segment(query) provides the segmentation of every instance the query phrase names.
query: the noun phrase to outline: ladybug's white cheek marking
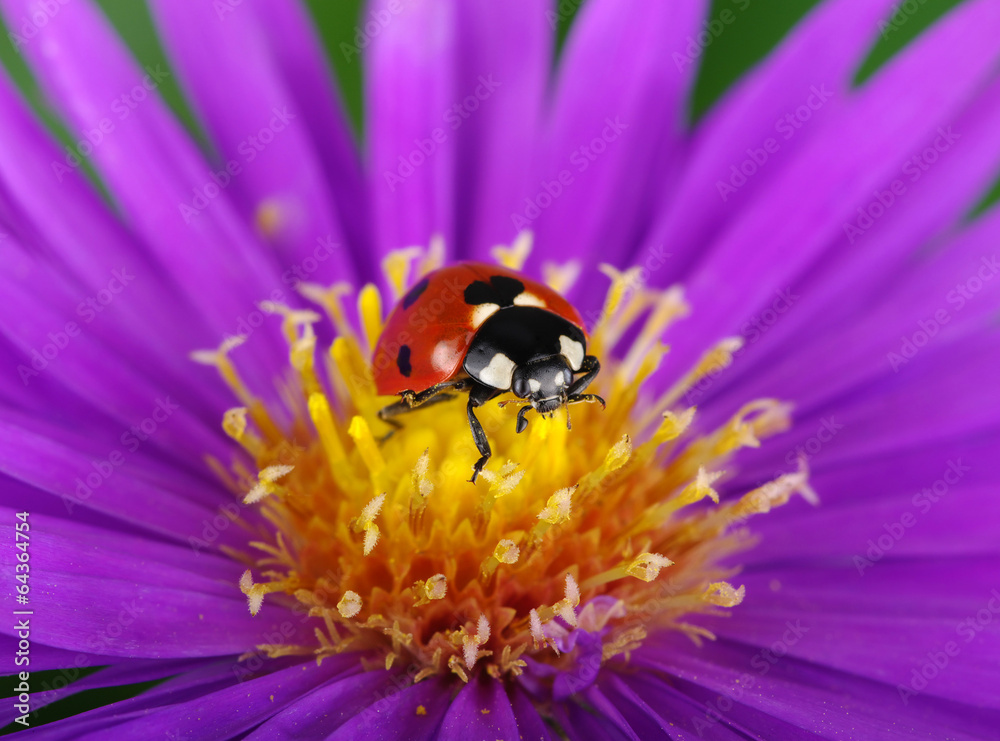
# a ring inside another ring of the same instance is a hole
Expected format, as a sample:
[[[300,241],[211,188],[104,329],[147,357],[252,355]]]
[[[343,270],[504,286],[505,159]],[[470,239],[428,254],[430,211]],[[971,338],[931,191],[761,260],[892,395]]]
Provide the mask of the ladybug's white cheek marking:
[[[560,354],[564,356],[570,364],[572,370],[577,371],[581,368],[585,353],[584,348],[582,344],[562,334],[559,339],[560,341]]]
[[[537,393],[541,388],[541,383],[533,378],[528,380],[530,390],[534,393]]]
[[[479,373],[479,379],[485,384],[491,387],[499,389],[507,389],[511,387],[513,373],[515,368],[515,363],[506,356],[501,353],[496,353],[492,358],[488,366],[482,369]]]
[[[499,305],[492,303],[478,304],[474,309],[471,320],[472,327],[477,329],[491,316],[500,309]]]
[[[529,292],[525,291],[514,298],[513,303],[518,306],[526,306],[542,308],[546,308],[546,304],[543,299]]]
[[[556,387],[562,387],[565,383],[565,379],[563,374],[561,371],[556,373],[554,381]]]

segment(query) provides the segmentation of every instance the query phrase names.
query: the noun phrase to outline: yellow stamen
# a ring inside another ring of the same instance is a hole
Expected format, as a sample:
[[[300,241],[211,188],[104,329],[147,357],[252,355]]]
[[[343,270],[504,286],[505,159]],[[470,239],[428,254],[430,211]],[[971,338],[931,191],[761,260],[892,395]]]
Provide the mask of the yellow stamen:
[[[533,241],[533,233],[529,230],[524,230],[519,233],[512,245],[508,246],[500,245],[493,248],[491,253],[494,259],[506,267],[513,270],[521,270],[530,253]]]
[[[197,360],[215,366],[243,405],[226,411],[222,427],[255,461],[250,471],[237,455],[220,476],[240,499],[260,510],[264,524],[250,527],[246,551],[233,554],[249,566],[238,583],[254,615],[274,593],[302,604],[315,621],[315,639],[306,645],[269,645],[259,648],[269,656],[314,654],[317,660],[351,649],[363,652],[373,668],[412,666],[416,682],[432,675],[518,677],[530,660],[569,668],[575,659],[556,650],[571,630],[603,631],[603,660],[627,660],[653,630],[676,630],[697,642],[714,637],[687,617],[720,613],[740,605],[746,590],[729,583],[737,570],[723,564],[753,543],[745,524],[750,516],[766,513],[796,494],[815,504],[805,465],[749,492],[725,492],[720,483],[735,451],[755,447],[790,424],[790,407],[770,398],[749,403],[716,430],[696,436],[696,408],[676,403],[693,384],[731,362],[739,341],[725,340],[706,354],[694,369],[657,398],[647,387],[666,351],[659,335],[687,311],[679,289],[651,290],[642,285],[640,269],[621,271],[605,266],[612,283],[589,348],[601,356],[603,368],[592,389],[608,399],[607,411],[592,403],[572,406],[572,431],[563,408],[551,418],[533,416],[525,434],[514,431],[518,405],[487,404],[478,411],[495,455],[475,486],[467,482],[477,456],[461,398],[414,412],[393,435],[376,413],[389,400],[376,394],[370,354],[383,324],[382,298],[374,285],[365,286],[357,296],[361,333],[349,327],[342,302],[350,287],[300,284],[301,293],[324,308],[339,333],[329,350],[316,347],[315,314],[267,302],[262,307],[281,316],[292,369],[283,391],[286,408],[268,409],[245,388],[228,353],[242,341],[230,339],[217,350],[194,354]],[[410,248],[383,261],[393,296],[401,296],[418,277],[440,264],[444,245],[436,239],[426,254]],[[513,246],[495,251],[504,264],[519,268],[528,257],[530,234],[524,233]],[[547,271],[550,282],[564,290],[576,276],[573,265]],[[638,336],[634,344],[610,353],[625,336]],[[273,421],[291,419],[286,430]]]
[[[392,252],[382,260],[382,268],[393,291],[393,299],[399,299],[405,291],[413,261],[422,255],[423,251],[420,247],[413,247]]]
[[[365,332],[369,353],[373,350],[382,329],[382,312],[381,297],[376,287],[369,283],[362,290],[359,296],[359,302],[358,309]]]
[[[573,260],[561,265],[549,262],[544,263],[542,267],[544,282],[554,290],[561,294],[567,294],[579,277],[582,268],[578,261]]]
[[[322,306],[332,321],[339,337],[354,337],[354,331],[347,320],[342,301],[343,297],[349,295],[353,292],[353,288],[349,283],[343,282],[337,283],[330,287],[326,288],[317,284],[303,282],[297,285],[297,289],[302,296]]]
[[[733,354],[741,348],[743,344],[742,338],[726,338],[702,356],[695,368],[686,375],[658,399],[652,406],[656,413],[676,403],[684,393],[692,388],[703,378],[711,374],[717,374],[732,364]]]

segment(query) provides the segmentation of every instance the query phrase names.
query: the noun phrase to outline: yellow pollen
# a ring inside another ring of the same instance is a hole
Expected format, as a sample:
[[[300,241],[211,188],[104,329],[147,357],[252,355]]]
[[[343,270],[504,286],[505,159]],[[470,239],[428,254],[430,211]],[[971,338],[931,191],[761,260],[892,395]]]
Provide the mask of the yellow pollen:
[[[386,494],[382,493],[366,505],[362,511],[361,516],[352,522],[352,529],[356,532],[364,532],[364,556],[369,555],[374,548],[378,541],[380,533],[379,527],[374,522],[375,517],[379,514],[386,498]]]
[[[290,465],[272,465],[261,470],[258,475],[258,482],[250,492],[244,497],[243,502],[246,504],[253,504],[258,502],[269,494],[275,494],[280,492],[281,488],[276,484],[277,480],[291,472],[295,468]]]
[[[341,616],[345,618],[351,618],[355,616],[360,612],[362,605],[361,597],[355,592],[348,590],[338,603],[337,608]]]
[[[280,203],[277,199],[265,199],[259,203],[254,215],[254,219],[257,227],[262,234],[269,239],[273,239],[279,232],[286,220],[286,212],[287,208]]]
[[[444,574],[436,574],[425,581],[417,581],[413,586],[414,593],[419,595],[418,599],[415,603],[415,606],[426,604],[431,601],[443,599],[447,593],[447,579]]]
[[[728,339],[709,349],[693,369],[670,387],[656,377],[667,348],[660,336],[689,309],[678,286],[662,290],[645,286],[640,271],[601,267],[611,282],[601,315],[590,331],[588,350],[600,356],[603,369],[589,390],[606,398],[607,410],[594,403],[572,406],[572,430],[564,407],[548,419],[535,414],[523,434],[515,433],[516,404],[489,402],[477,411],[494,453],[475,486],[467,481],[477,456],[462,397],[401,416],[398,431],[378,419],[378,410],[396,399],[376,395],[370,352],[384,324],[384,300],[373,284],[357,293],[358,327],[350,325],[344,302],[353,291],[346,285],[300,284],[299,291],[322,310],[314,313],[266,301],[261,307],[277,316],[288,345],[289,372],[280,381],[282,406],[268,408],[243,382],[236,367],[243,338],[228,338],[218,349],[193,353],[195,360],[214,366],[239,400],[221,420],[225,431],[255,463],[248,471],[245,455],[213,464],[234,496],[261,514],[244,524],[248,542],[235,556],[248,566],[237,584],[254,616],[267,600],[301,605],[315,621],[313,638],[301,645],[258,646],[268,656],[313,655],[317,661],[346,650],[360,650],[371,667],[414,667],[414,681],[445,674],[460,683],[481,675],[508,679],[524,672],[530,660],[561,669],[574,667],[576,650],[560,651],[573,630],[602,631],[602,661],[628,661],[653,631],[674,630],[697,642],[714,639],[699,618],[739,608],[746,588],[734,585],[733,557],[754,544],[746,520],[784,504],[796,493],[815,505],[805,463],[748,492],[728,489],[736,451],[755,447],[790,426],[791,407],[773,398],[748,402],[717,429],[696,431],[697,409],[677,402],[699,380],[731,364],[740,341]],[[442,260],[444,244],[436,237],[429,250],[405,249],[382,261],[393,301]],[[527,260],[532,238],[526,232],[511,246],[494,249],[495,259],[517,269]],[[546,280],[563,291],[578,277],[579,266],[546,266]],[[337,331],[332,346],[316,346],[321,312]]]

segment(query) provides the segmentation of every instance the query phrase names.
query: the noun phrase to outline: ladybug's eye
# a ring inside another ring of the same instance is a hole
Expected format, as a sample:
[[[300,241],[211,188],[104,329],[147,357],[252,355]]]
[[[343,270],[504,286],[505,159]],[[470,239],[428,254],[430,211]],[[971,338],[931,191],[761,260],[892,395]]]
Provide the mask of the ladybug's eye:
[[[516,373],[512,386],[512,390],[515,395],[520,398],[527,398],[530,392],[529,384],[527,379]]]

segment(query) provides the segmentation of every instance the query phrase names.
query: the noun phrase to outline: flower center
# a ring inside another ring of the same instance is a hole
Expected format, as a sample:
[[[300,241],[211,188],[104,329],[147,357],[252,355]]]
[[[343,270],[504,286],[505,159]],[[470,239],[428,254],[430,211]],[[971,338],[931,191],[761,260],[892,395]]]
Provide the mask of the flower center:
[[[698,437],[691,432],[696,410],[677,403],[706,374],[728,365],[740,341],[727,339],[707,352],[695,370],[657,396],[645,384],[668,350],[659,340],[667,326],[687,312],[680,290],[652,291],[641,284],[638,270],[622,272],[603,266],[612,281],[601,317],[591,332],[589,351],[601,357],[603,368],[592,389],[608,400],[606,412],[591,403],[573,407],[571,430],[565,407],[548,420],[537,415],[522,434],[515,433],[515,411],[491,401],[479,416],[495,452],[475,487],[467,481],[476,451],[460,399],[414,410],[395,434],[376,418],[379,408],[394,399],[376,396],[369,359],[382,325],[381,297],[372,285],[361,290],[358,302],[363,334],[356,334],[345,319],[343,287],[302,286],[302,293],[323,307],[339,332],[325,363],[315,364],[317,314],[266,303],[262,308],[283,316],[293,373],[283,410],[268,409],[245,389],[228,354],[240,341],[230,339],[217,351],[195,353],[195,359],[216,365],[244,405],[226,412],[223,427],[252,458],[256,471],[237,461],[226,478],[244,502],[260,509],[263,519],[245,552],[231,554],[249,565],[239,584],[255,615],[266,598],[292,602],[319,619],[313,646],[258,646],[272,656],[364,650],[388,667],[399,661],[416,668],[415,681],[434,674],[516,676],[532,661],[561,668],[575,661],[576,631],[599,635],[601,661],[634,651],[652,629],[675,629],[697,641],[712,634],[688,620],[697,613],[720,613],[741,603],[745,589],[728,583],[737,570],[722,563],[753,543],[742,523],[799,493],[813,501],[804,467],[721,505],[713,487],[732,453],[788,426],[788,407],[772,399],[748,403],[722,428]],[[384,266],[397,298],[404,292],[416,253],[407,250],[387,257]],[[496,253],[507,266],[518,270],[528,249],[525,241]],[[551,268],[546,279],[556,290],[565,290],[575,271]],[[419,266],[416,277],[434,267],[433,251]],[[619,345],[634,324],[636,338],[627,348]]]

